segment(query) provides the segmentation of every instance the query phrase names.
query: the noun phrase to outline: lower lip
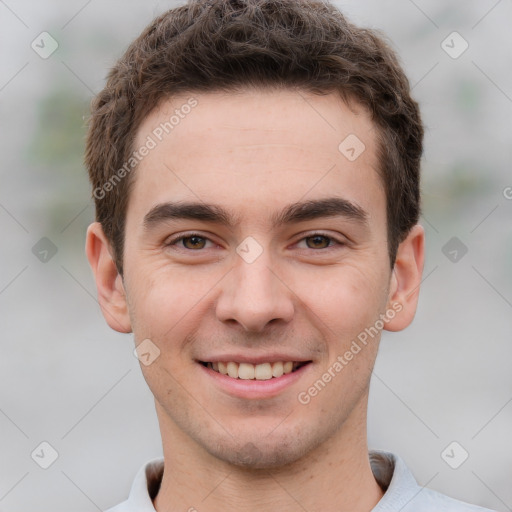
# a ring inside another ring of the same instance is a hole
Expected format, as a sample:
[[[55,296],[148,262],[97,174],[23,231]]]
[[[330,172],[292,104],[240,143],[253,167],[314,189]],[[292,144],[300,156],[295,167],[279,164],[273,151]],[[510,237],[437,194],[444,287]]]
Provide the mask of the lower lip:
[[[286,388],[291,386],[309,371],[311,364],[310,362],[291,373],[283,375],[279,377],[266,380],[258,380],[254,379],[250,380],[236,379],[222,374],[204,366],[198,362],[199,367],[205,372],[206,376],[210,378],[224,391],[233,396],[246,399],[257,399],[270,398],[277,395]]]

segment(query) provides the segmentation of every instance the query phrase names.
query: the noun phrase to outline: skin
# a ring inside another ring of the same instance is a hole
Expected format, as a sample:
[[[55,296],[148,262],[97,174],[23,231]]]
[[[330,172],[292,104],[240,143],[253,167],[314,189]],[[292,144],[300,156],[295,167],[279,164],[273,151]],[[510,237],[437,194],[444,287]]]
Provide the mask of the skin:
[[[151,365],[140,365],[153,394],[162,436],[165,466],[162,484],[154,503],[157,512],[197,509],[202,512],[231,510],[250,511],[269,509],[292,511],[370,511],[384,495],[369,466],[366,427],[369,382],[379,346],[380,332],[306,405],[296,399],[318,379],[349,349],[353,340],[397,303],[402,310],[383,326],[395,332],[409,325],[415,314],[423,266],[424,230],[416,225],[400,245],[393,270],[388,259],[385,193],[377,171],[376,130],[367,112],[355,103],[347,105],[335,94],[320,96],[292,90],[246,90],[235,93],[195,93],[198,105],[139,163],[127,211],[123,278],[116,271],[110,246],[97,222],[88,227],[86,250],[97,284],[99,301],[109,326],[120,332],[133,332],[136,345],[149,338],[161,352]],[[197,361],[213,354],[269,354],[276,350],[311,362],[295,381],[274,396],[256,399],[240,398],[220,388]],[[348,216],[324,217],[275,226],[271,217],[291,203],[335,197],[344,199],[365,212],[365,222]],[[144,217],[157,205],[180,200],[218,204],[239,218],[232,227],[204,220],[165,219],[145,228]],[[146,117],[138,132],[136,147],[192,95],[185,95],[165,101]],[[337,148],[350,133],[364,142],[366,150],[352,163]],[[250,264],[235,249],[248,237],[254,237],[263,252]],[[169,244],[171,237],[192,232],[203,238]]]

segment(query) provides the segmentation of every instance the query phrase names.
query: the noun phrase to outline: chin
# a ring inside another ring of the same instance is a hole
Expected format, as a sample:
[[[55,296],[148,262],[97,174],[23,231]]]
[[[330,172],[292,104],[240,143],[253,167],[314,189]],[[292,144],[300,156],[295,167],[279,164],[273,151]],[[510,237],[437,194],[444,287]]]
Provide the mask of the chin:
[[[307,453],[314,448],[316,444],[312,439],[310,443],[298,442],[297,436],[289,434],[286,438],[272,439],[267,438],[248,440],[247,442],[230,440],[225,443],[216,443],[214,447],[204,447],[209,453],[218,459],[241,468],[254,469],[269,469],[281,467],[294,463],[301,459]]]

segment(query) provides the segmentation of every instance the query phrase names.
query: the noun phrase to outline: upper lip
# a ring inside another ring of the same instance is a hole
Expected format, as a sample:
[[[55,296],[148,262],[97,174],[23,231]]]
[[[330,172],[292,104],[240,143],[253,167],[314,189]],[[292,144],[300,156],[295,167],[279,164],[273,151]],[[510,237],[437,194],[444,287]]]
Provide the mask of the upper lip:
[[[206,356],[203,358],[197,360],[201,362],[231,362],[256,364],[280,362],[307,362],[312,360],[299,356],[279,353],[254,355],[250,355],[246,353],[244,354],[221,354]]]

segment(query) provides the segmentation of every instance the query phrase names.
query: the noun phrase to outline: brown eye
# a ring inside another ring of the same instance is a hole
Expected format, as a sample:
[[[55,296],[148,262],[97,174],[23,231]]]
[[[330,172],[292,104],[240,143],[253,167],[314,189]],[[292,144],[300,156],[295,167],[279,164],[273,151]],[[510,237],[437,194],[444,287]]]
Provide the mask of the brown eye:
[[[183,246],[187,248],[188,249],[200,249],[204,248],[206,240],[202,237],[193,235],[195,236],[184,237],[182,238]]]
[[[331,240],[329,237],[322,235],[313,235],[315,236],[306,237],[306,241],[307,245],[309,248],[318,249],[323,249],[329,247]]]

